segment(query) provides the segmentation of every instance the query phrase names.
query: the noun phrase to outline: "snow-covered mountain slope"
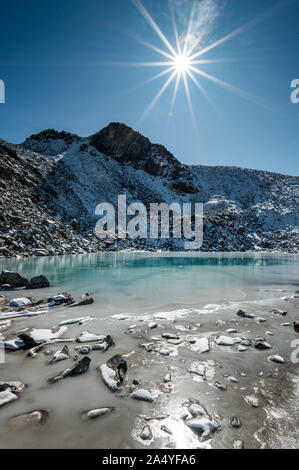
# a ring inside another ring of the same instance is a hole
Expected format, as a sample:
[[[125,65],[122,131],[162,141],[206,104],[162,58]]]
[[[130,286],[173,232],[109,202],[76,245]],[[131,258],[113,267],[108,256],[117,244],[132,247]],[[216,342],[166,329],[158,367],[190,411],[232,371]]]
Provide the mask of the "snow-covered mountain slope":
[[[109,202],[117,206],[117,196],[125,193],[128,203],[140,201],[145,204],[167,202],[200,202],[204,203],[204,242],[202,251],[226,251],[265,250],[298,251],[299,201],[299,178],[261,171],[229,167],[188,166],[181,163],[162,145],[154,144],[137,132],[123,124],[112,123],[98,133],[86,138],[64,132],[49,130],[30,137],[20,146],[11,146],[24,164],[29,161],[32,166],[41,167],[40,174],[31,190],[32,195],[38,198],[40,206],[53,218],[68,227],[76,221],[77,234],[92,240],[94,227],[98,218],[95,214],[95,206],[102,202]],[[141,240],[140,245],[155,248],[180,250],[184,248],[184,240],[162,240]],[[120,242],[120,246],[138,246],[139,242]],[[105,249],[105,244],[99,244],[98,248]]]

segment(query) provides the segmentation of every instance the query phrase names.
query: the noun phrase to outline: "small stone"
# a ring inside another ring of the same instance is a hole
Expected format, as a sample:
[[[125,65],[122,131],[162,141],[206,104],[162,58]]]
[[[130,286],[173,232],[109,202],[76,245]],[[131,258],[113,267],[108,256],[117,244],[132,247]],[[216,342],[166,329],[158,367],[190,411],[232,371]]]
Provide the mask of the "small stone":
[[[230,382],[237,383],[240,381],[238,379],[232,376],[230,376],[227,378]]]
[[[186,371],[189,373],[191,373],[199,376],[204,377],[205,375],[206,370],[204,366],[198,366],[196,367],[190,368]]]
[[[204,407],[199,404],[195,403],[192,403],[188,408],[188,410],[191,414],[193,417],[197,417],[206,416],[207,414],[207,412]]]
[[[113,410],[113,408],[111,407],[106,407],[102,408],[98,408],[90,410],[81,414],[82,419],[86,420],[93,419],[106,415],[110,414]]]
[[[257,340],[255,343],[255,348],[258,349],[263,350],[272,349],[272,348],[271,344],[270,344],[265,341],[261,340]]]
[[[163,333],[162,336],[163,338],[170,339],[179,339],[179,336],[175,334],[169,333],[165,332],[167,333]]]
[[[236,428],[240,428],[241,426],[241,422],[239,418],[235,416],[236,417],[232,417],[230,423],[232,427]]]
[[[132,393],[129,396],[134,399],[143,401],[152,402],[154,401],[154,399],[149,391],[144,389],[139,389],[137,390],[136,390]]]
[[[222,384],[218,382],[215,382],[214,385],[216,388],[222,391],[226,391],[227,389],[226,385]]]
[[[172,435],[172,432],[167,426],[163,425],[161,426],[161,430],[170,435]]]
[[[271,311],[273,312],[271,313],[283,316],[285,316],[289,313],[286,311],[278,309],[275,309]]]
[[[250,397],[249,395],[244,397],[245,402],[250,406],[255,408],[259,407],[259,402],[258,398],[252,395]]]
[[[233,448],[236,449],[244,449],[244,442],[241,440],[235,440],[233,444]]]
[[[219,427],[218,426],[213,420],[208,417],[202,417],[200,418],[193,418],[186,421],[187,426],[191,428],[193,430],[198,433],[203,437],[209,437],[213,432],[217,431]]]
[[[271,355],[273,356],[269,356],[268,359],[273,362],[279,363],[280,364],[284,364],[286,362],[284,358],[282,356],[278,355]]]
[[[169,351],[165,349],[163,349],[159,351],[160,354],[164,356],[169,356]]]
[[[84,346],[79,349],[79,353],[85,355],[85,354],[89,354],[90,350],[91,352],[91,347],[89,345],[85,345],[87,346]]]
[[[245,318],[251,319],[255,318],[255,315],[253,314],[249,314],[243,311],[244,310],[239,310],[237,313],[238,316]]]
[[[219,334],[215,336],[214,340],[216,343],[217,344],[223,346],[231,346],[238,343],[241,343],[241,338],[228,336],[227,335]]]
[[[171,373],[170,375],[169,373],[165,375],[164,380],[163,378],[164,383],[167,383],[171,381]]]
[[[103,350],[105,347],[105,345],[100,343],[97,343],[92,346],[92,350]]]
[[[256,320],[259,324],[260,323],[266,322],[266,319],[262,317],[257,317]]]
[[[151,440],[153,436],[152,433],[150,426],[146,425],[145,425],[140,435],[140,438],[144,440]]]

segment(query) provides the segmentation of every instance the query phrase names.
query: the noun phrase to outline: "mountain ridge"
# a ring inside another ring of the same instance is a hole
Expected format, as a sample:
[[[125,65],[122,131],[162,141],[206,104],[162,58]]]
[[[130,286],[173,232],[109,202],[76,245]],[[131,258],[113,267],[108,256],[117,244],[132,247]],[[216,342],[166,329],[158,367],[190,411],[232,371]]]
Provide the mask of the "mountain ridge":
[[[103,201],[116,205],[118,194],[126,194],[128,203],[141,201],[148,207],[151,202],[184,203],[202,202],[204,206],[204,244],[201,251],[277,251],[298,252],[299,200],[299,177],[264,171],[226,166],[187,165],[182,163],[162,145],[152,143],[138,132],[122,123],[111,123],[91,136],[83,137],[63,131],[48,129],[29,137],[21,144],[11,144],[0,140],[0,181],[4,183],[2,208],[5,215],[4,201],[9,197],[12,210],[17,212],[17,202],[13,200],[13,192],[18,190],[21,204],[24,192],[40,212],[58,224],[56,244],[65,247],[58,250],[61,254],[125,248],[141,249],[184,250],[184,240],[152,240],[98,241],[94,235],[94,227],[96,223],[95,206]],[[51,241],[38,230],[39,243],[25,241],[20,226],[12,227],[9,216],[7,222],[16,244],[21,243],[20,251],[14,250],[5,238],[5,224],[0,222],[0,239],[4,240],[2,252],[7,256],[18,254],[54,254],[57,250]],[[59,242],[59,234],[64,231],[67,235]],[[30,227],[30,219],[26,222]]]
[[[119,122],[112,122],[99,131],[96,132],[87,136],[81,136],[77,134],[67,131],[59,131],[53,128],[49,128],[33,134],[28,137],[24,141],[20,143],[15,143],[11,145],[20,146],[26,148],[31,148],[33,151],[33,147],[30,144],[31,141],[38,140],[45,136],[51,137],[55,135],[57,139],[58,137],[72,138],[84,141],[93,137],[99,134],[110,126],[115,124],[123,126],[133,131],[148,140],[149,140],[152,145],[161,147],[174,158],[179,161],[165,146],[160,144],[151,142],[148,138],[145,137],[140,133],[129,126]],[[290,177],[299,178],[299,175],[290,175],[286,173],[282,173],[277,171],[273,171],[262,169],[248,167],[244,167],[236,165],[219,165],[197,164],[190,164],[179,162],[183,165],[187,167],[199,167],[222,168],[234,168],[242,170],[247,170],[255,172],[260,172],[269,173],[275,175],[285,176]]]

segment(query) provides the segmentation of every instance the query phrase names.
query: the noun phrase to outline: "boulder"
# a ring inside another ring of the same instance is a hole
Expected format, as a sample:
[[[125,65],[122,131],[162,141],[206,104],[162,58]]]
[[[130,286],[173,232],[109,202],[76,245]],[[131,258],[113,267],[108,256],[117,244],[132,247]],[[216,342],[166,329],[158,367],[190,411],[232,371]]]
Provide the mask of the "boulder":
[[[29,283],[29,281],[18,273],[16,272],[12,272],[3,270],[0,276],[0,285],[7,284],[8,284],[13,287],[26,287]]]
[[[88,420],[95,419],[99,417],[111,414],[111,412],[115,409],[112,407],[101,407],[103,408],[98,408],[94,409],[84,412],[81,414],[81,418],[84,420]]]
[[[131,398],[142,401],[153,402],[154,400],[153,396],[151,394],[148,390],[139,388],[141,389],[139,389],[136,390],[129,395],[130,397]]]
[[[101,365],[99,368],[103,381],[112,391],[116,391],[123,382],[127,371],[127,361],[119,355],[115,355],[107,361],[107,363]]]
[[[66,377],[77,375],[84,373],[88,371],[91,360],[89,357],[85,357],[79,361],[73,366],[70,368],[68,368],[61,372],[57,375],[49,379],[48,378],[48,382],[52,384]]]
[[[28,289],[34,289],[50,287],[50,283],[46,277],[47,276],[41,275],[37,276],[36,276],[30,279],[29,283],[27,286]]]
[[[23,297],[19,298],[15,298],[10,300],[9,305],[9,306],[14,307],[20,307],[26,305],[31,304],[31,300],[27,298]]]

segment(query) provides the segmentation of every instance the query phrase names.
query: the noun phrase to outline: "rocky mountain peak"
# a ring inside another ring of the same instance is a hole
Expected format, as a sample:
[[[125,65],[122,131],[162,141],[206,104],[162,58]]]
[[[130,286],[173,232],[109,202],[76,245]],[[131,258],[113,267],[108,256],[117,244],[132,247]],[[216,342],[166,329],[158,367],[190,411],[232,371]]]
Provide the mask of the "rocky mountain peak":
[[[22,145],[24,148],[28,149],[47,155],[53,156],[63,152],[68,148],[68,146],[74,142],[81,140],[80,136],[64,131],[58,131],[52,128],[51,129],[47,129],[39,133],[31,135]]]
[[[68,132],[64,131],[58,131],[52,128],[50,128],[42,131],[36,134],[32,134],[30,137],[25,140],[25,143],[30,141],[32,140],[39,141],[43,141],[56,140],[61,139],[67,142],[71,142],[79,138],[76,134],[72,134]]]
[[[91,137],[90,143],[99,151],[104,154],[116,157],[120,157],[121,161],[129,161],[136,162],[144,159],[151,148],[151,141],[136,131],[122,123],[113,122],[103,129]]]

